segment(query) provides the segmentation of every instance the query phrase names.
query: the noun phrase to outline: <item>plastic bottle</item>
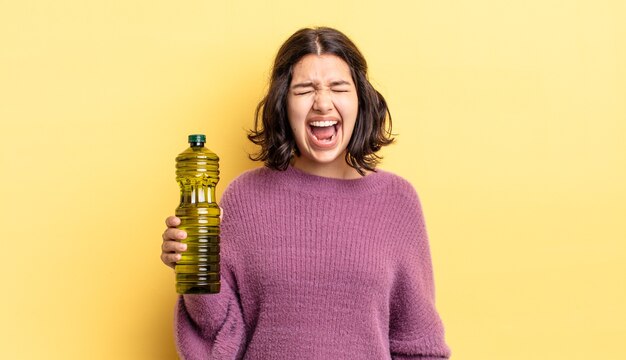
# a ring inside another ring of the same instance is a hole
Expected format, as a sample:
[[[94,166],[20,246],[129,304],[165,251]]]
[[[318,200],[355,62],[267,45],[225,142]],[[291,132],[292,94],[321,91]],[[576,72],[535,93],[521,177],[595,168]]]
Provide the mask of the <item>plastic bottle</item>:
[[[188,136],[190,147],[176,157],[176,179],[180,187],[180,204],[175,213],[182,221],[178,228],[187,232],[187,238],[181,241],[187,244],[187,250],[182,253],[181,260],[175,265],[176,281],[176,289],[178,294],[204,294],[219,293],[220,289],[219,240],[220,209],[216,201],[215,188],[219,180],[219,158],[215,153],[204,147],[205,137],[202,133]]]

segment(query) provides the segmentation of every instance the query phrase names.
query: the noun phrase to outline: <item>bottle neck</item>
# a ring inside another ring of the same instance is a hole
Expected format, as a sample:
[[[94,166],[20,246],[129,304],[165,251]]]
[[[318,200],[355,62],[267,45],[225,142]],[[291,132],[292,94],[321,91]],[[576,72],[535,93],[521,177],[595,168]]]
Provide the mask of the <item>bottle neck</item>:
[[[204,147],[204,143],[202,142],[193,142],[189,143],[190,145],[190,147]]]

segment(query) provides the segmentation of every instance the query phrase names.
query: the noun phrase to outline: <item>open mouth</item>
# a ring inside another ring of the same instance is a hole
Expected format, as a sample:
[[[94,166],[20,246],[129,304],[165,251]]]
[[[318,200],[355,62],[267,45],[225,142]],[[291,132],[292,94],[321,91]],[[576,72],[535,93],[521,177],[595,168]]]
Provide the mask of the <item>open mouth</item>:
[[[336,142],[340,126],[339,122],[335,120],[323,120],[321,121],[313,121],[308,124],[308,133],[313,141],[314,144],[321,147],[327,147],[332,146]]]

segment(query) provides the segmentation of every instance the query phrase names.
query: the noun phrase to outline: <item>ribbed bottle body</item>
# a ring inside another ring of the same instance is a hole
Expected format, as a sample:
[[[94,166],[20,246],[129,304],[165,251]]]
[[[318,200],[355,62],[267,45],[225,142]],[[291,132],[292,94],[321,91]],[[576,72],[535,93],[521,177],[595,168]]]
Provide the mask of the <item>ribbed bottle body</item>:
[[[192,143],[190,147],[176,158],[176,178],[180,188],[180,203],[175,213],[182,221],[178,228],[187,232],[187,238],[181,241],[187,245],[187,250],[182,253],[181,260],[175,265],[176,281],[176,289],[178,294],[205,294],[218,293],[220,289],[219,239],[220,209],[215,198],[215,188],[219,179],[218,156],[204,147],[202,143]]]

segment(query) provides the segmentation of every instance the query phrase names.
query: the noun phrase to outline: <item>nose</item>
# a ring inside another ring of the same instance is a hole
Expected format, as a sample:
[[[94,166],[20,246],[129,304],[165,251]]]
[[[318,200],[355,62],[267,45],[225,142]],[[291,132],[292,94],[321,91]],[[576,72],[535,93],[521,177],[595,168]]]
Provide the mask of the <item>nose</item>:
[[[313,110],[321,113],[325,113],[333,109],[333,104],[330,90],[325,89],[321,89],[316,91],[313,106]]]

